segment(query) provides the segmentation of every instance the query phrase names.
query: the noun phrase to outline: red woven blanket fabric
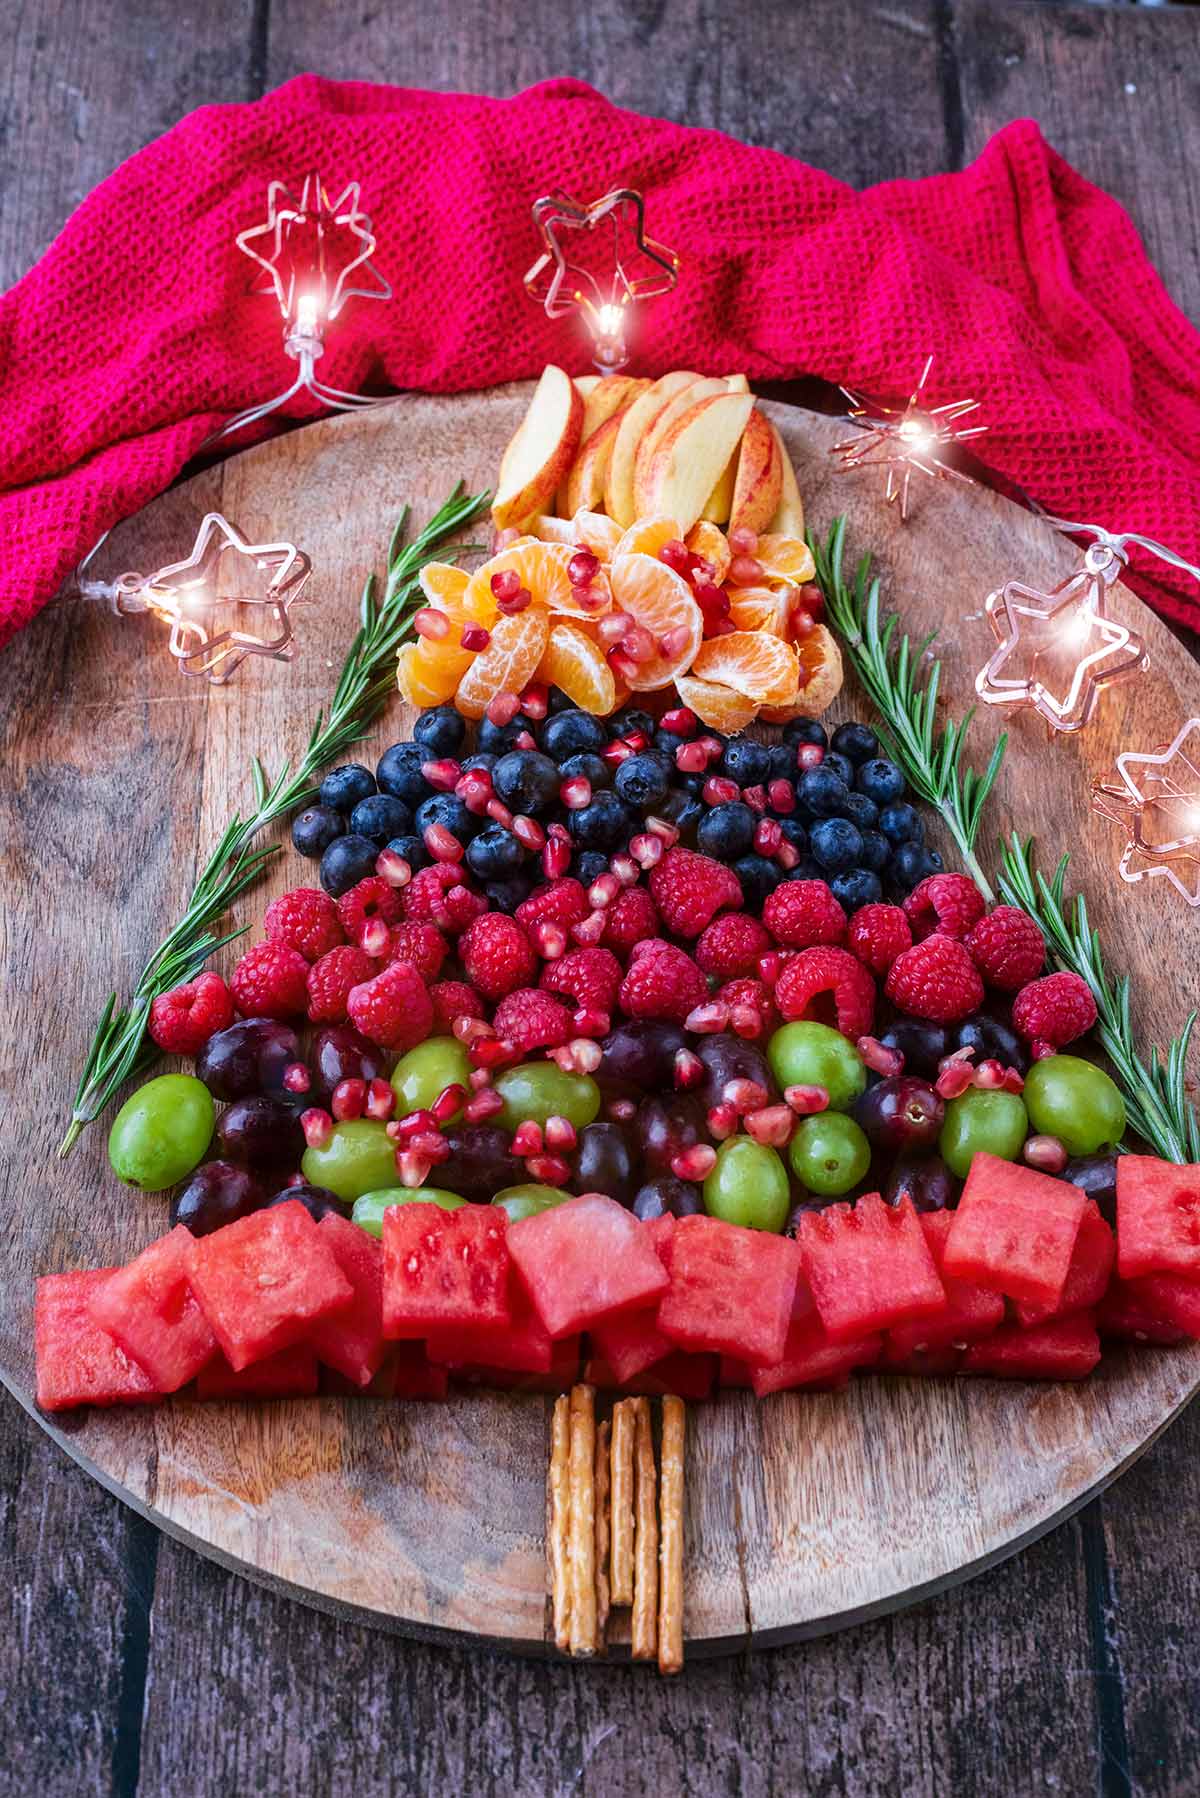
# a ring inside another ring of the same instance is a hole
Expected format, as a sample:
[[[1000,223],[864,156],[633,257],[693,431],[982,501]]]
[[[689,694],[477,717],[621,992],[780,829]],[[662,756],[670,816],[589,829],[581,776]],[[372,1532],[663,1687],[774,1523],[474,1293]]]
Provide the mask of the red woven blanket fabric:
[[[292,376],[275,303],[250,291],[253,268],[235,246],[236,232],[264,218],[267,182],[320,170],[333,193],[356,178],[378,234],[377,263],[396,288],[393,303],[350,302],[329,333],[320,376],[341,389],[459,391],[535,374],[548,359],[583,373],[589,349],[570,323],[551,323],[523,292],[520,279],[538,249],[529,217],[532,199],[556,186],[589,199],[620,183],[646,191],[649,229],[685,258],[677,290],[638,316],[635,372],[745,370],[753,380],[816,374],[892,402],[905,397],[929,351],[935,352],[930,399],[980,398],[983,459],[1054,513],[1143,534],[1200,560],[1200,338],[1168,298],[1125,211],[1061,160],[1029,120],[1006,126],[965,172],[854,191],[821,171],[769,150],[625,111],[577,80],[550,80],[506,101],[302,77],[253,104],[203,107],[127,162],[85,200],[46,255],[0,302],[0,643],[49,599],[98,534],[166,488],[208,434],[236,410],[283,390]],[[1200,590],[1184,575],[1135,554],[1135,585],[1172,619],[1200,625]]]

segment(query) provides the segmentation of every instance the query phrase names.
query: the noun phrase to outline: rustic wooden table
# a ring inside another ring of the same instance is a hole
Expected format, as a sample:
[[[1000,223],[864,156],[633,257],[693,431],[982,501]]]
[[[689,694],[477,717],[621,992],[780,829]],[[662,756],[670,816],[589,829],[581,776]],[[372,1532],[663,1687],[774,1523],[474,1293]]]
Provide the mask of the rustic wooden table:
[[[1185,1416],[1110,1493],[1033,1548],[975,1583],[904,1614],[813,1645],[693,1668],[672,1684],[626,1670],[551,1666],[409,1643],[349,1626],[250,1586],[159,1535],[87,1479],[6,1396],[0,1397],[0,1513],[8,1613],[0,1630],[0,1794],[119,1794],[496,1793],[911,1794],[1185,1794],[1200,1791],[1200,1671],[1191,1650],[1200,1585],[1200,1418]],[[10,18],[0,91],[0,286],[15,280],[44,249],[75,205],[117,162],[199,103],[249,99],[300,71],[505,94],[550,74],[577,73],[632,107],[722,129],[820,164],[853,184],[962,166],[1005,120],[1032,114],[1065,156],[1129,207],[1172,294],[1195,319],[1200,307],[1200,11],[951,0],[749,0],[725,9],[701,0],[505,7],[461,0],[448,12],[403,0],[334,10],[315,0],[204,0],[183,12],[170,0],[20,0]]]

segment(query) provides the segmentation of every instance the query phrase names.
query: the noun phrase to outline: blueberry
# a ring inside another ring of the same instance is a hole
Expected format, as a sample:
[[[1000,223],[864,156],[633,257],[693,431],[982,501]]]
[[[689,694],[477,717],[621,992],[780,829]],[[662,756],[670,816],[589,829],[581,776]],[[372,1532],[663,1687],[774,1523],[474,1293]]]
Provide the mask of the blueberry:
[[[507,725],[500,726],[492,723],[486,716],[480,720],[477,735],[477,750],[499,757],[515,746],[517,738],[525,732],[535,734],[533,722],[524,714],[518,711]]]
[[[597,753],[605,747],[609,739],[604,723],[596,717],[579,710],[563,712],[547,719],[542,734],[542,750],[558,764],[573,755],[586,752]]]
[[[572,875],[586,887],[591,885],[600,875],[608,871],[608,858],[602,853],[592,850],[585,850],[575,856],[571,869]]]
[[[614,779],[615,791],[625,803],[639,811],[653,813],[669,791],[673,767],[671,759],[659,750],[646,750],[630,756],[618,766]]]
[[[863,844],[861,859],[861,865],[868,870],[877,874],[882,873],[892,852],[892,846],[879,830],[873,829],[863,829],[861,833]]]
[[[913,806],[906,801],[885,804],[879,815],[878,828],[892,844],[912,843],[920,846],[924,839],[924,826],[922,818]]]
[[[842,815],[848,794],[846,783],[823,763],[819,768],[805,771],[797,783],[797,796],[801,811],[813,816],[829,818]]]
[[[375,843],[360,835],[345,835],[334,840],[324,852],[320,867],[320,882],[325,891],[335,898],[342,896],[363,879],[374,874],[379,848]]]
[[[674,761],[677,750],[691,739],[681,734],[659,726],[653,732],[653,748],[664,752]]]
[[[317,860],[335,839],[345,833],[346,823],[341,813],[329,806],[315,804],[295,815],[292,824],[292,845],[301,856]]]
[[[560,780],[583,776],[595,791],[612,786],[613,768],[603,757],[592,752],[584,752],[572,756],[562,763],[558,771]]]
[[[854,766],[845,755],[830,751],[826,755],[821,765],[822,769],[836,775],[849,787],[853,785],[855,774]]]
[[[411,807],[418,806],[430,791],[428,783],[421,773],[421,765],[432,758],[418,742],[401,742],[393,745],[385,751],[377,766],[376,775],[380,791],[402,800]]]
[[[862,723],[848,722],[834,730],[830,746],[837,753],[845,757],[856,766],[879,754],[879,744],[875,733]]]
[[[708,810],[698,824],[696,841],[699,851],[724,862],[731,862],[749,853],[752,847],[757,821],[755,812],[740,800],[720,804]]]
[[[390,838],[407,834],[412,828],[412,814],[410,808],[401,800],[386,794],[374,794],[360,801],[353,810],[350,819],[350,830],[383,846]]]
[[[403,835],[393,839],[387,843],[386,848],[406,861],[414,872],[428,865],[430,858],[421,839],[415,835]]]
[[[513,811],[532,816],[544,810],[557,799],[560,781],[559,768],[547,755],[535,751],[511,750],[496,760],[492,775],[496,795]]]
[[[320,787],[319,796],[321,804],[348,815],[360,800],[376,792],[376,780],[368,769],[358,764],[349,764],[334,769],[325,775]]]
[[[834,896],[849,914],[866,905],[878,902],[882,896],[882,884],[877,874],[864,868],[855,868],[835,874],[829,883]]]
[[[727,744],[719,766],[720,773],[727,778],[734,780],[742,788],[764,784],[770,775],[770,754],[765,745],[747,738],[736,738]]]
[[[768,780],[782,779],[793,780],[797,771],[795,748],[783,742],[768,746]]]
[[[780,828],[785,841],[803,855],[808,847],[808,830],[800,818],[794,814],[779,819]]]
[[[633,816],[623,802],[612,792],[601,792],[594,795],[588,805],[568,815],[568,828],[575,843],[579,848],[611,851],[625,847],[634,823]]]
[[[733,863],[733,871],[740,882],[745,908],[752,911],[758,911],[767,898],[783,878],[784,871],[776,861],[752,853],[743,856]]]
[[[802,854],[798,865],[785,876],[789,880],[826,880],[825,872],[811,856]]]
[[[861,832],[846,818],[835,817],[823,819],[814,824],[810,833],[810,847],[812,855],[822,867],[831,873],[841,873],[857,865],[860,861],[863,847]]]
[[[507,879],[489,882],[484,889],[490,909],[511,913],[527,898],[532,890],[533,882],[529,876],[518,874]]]
[[[427,751],[430,758],[452,757],[458,754],[465,740],[466,720],[452,705],[442,705],[423,712],[413,727],[413,738]]]
[[[828,746],[828,738],[824,727],[816,720],[800,718],[789,722],[784,728],[783,741],[786,745],[797,747],[804,745],[816,745],[825,750]]]
[[[460,765],[462,772],[473,770],[481,770],[491,775],[499,758],[495,753],[478,752],[462,761]]]
[[[888,805],[902,798],[906,790],[906,782],[902,771],[892,762],[884,758],[875,758],[865,762],[858,768],[856,783],[858,790],[865,794],[881,807]]]
[[[499,825],[491,825],[476,836],[467,847],[465,859],[469,869],[483,882],[506,880],[520,870],[526,858],[526,851],[520,842],[510,831]]]
[[[706,809],[700,799],[684,788],[676,788],[667,794],[659,806],[655,815],[676,827],[683,834],[690,834],[700,822]]]
[[[469,811],[465,804],[452,793],[436,793],[419,804],[415,814],[416,831],[423,837],[429,827],[436,824],[444,826],[461,844],[466,845],[484,827],[484,819]]]
[[[910,891],[923,879],[940,868],[941,860],[917,842],[902,842],[894,853],[888,869],[892,882],[904,893]]]
[[[878,822],[879,811],[877,805],[863,793],[851,791],[847,798],[843,815],[848,818],[862,830],[875,827]]]
[[[567,710],[575,709],[575,703],[560,688],[551,686],[548,693],[548,715],[554,715]]]
[[[649,741],[653,736],[656,728],[655,721],[649,713],[635,706],[626,706],[613,713],[607,721],[608,727],[614,740],[623,738],[640,731]]]

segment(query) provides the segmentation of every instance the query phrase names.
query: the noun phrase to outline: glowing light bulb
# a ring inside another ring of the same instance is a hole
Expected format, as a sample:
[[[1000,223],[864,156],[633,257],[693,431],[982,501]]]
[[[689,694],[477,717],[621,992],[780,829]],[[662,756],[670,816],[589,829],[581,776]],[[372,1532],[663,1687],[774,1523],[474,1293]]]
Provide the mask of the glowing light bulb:
[[[311,336],[316,335],[319,317],[319,305],[316,295],[309,293],[302,293],[297,296],[296,309],[296,331],[298,335]]]

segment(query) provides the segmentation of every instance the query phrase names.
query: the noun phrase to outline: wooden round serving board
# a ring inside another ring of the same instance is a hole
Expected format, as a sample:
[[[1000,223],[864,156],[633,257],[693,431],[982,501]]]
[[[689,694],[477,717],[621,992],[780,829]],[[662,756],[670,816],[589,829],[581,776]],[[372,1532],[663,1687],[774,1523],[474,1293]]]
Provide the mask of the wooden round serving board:
[[[106,1165],[104,1124],[88,1132],[69,1162],[54,1157],[94,1018],[110,986],[124,992],[183,904],[195,867],[234,808],[249,806],[252,754],[272,768],[300,750],[354,628],[364,576],[379,565],[400,504],[426,517],[460,477],[474,489],[489,486],[528,389],[408,399],[360,416],[329,420],[257,448],[180,486],[112,535],[104,566],[152,570],[183,554],[203,513],[217,508],[255,541],[291,537],[313,556],[312,604],[297,610],[301,648],[291,667],[252,660],[225,691],[180,679],[152,619],[116,620],[103,606],[72,599],[46,613],[5,652],[5,827],[0,892],[8,961],[1,1029],[8,1083],[6,1277],[0,1285],[0,1378],[32,1409],[32,1282],[39,1273],[124,1261],[165,1228],[166,1203],[120,1188]],[[1084,1386],[864,1378],[839,1395],[781,1394],[759,1405],[740,1393],[692,1409],[688,1473],[686,1630],[693,1653],[817,1634],[933,1592],[1010,1554],[1078,1506],[1144,1449],[1200,1384],[1200,1348],[1113,1354]],[[386,1626],[540,1651],[546,1643],[543,1517],[548,1402],[487,1393],[438,1405],[334,1400],[246,1405],[187,1403],[40,1422],[103,1483],[171,1533],[227,1565],[316,1603]],[[1200,676],[1183,649],[1126,589],[1114,590],[1114,610],[1148,637],[1152,672],[1109,693],[1085,734],[1053,743],[1030,714],[1017,720],[985,835],[1034,832],[1046,869],[1067,848],[1114,963],[1134,975],[1134,1012],[1149,1037],[1171,1034],[1196,999],[1200,917],[1152,886],[1120,887],[1115,831],[1089,813],[1087,782],[1123,746],[1154,747],[1200,707]],[[826,453],[843,428],[809,413],[769,406],[790,447],[813,525],[848,512],[850,555],[871,547],[913,637],[937,630],[949,705],[962,713],[991,640],[982,601],[1006,577],[1048,586],[1075,566],[1074,548],[1000,497],[947,483],[920,487],[906,528],[882,502],[878,474],[839,472]],[[256,925],[269,897],[311,874],[287,848],[239,919]],[[398,701],[363,750],[367,762],[406,731]],[[999,722],[987,713],[975,724],[976,761],[984,761]],[[862,708],[848,685],[841,712]]]

